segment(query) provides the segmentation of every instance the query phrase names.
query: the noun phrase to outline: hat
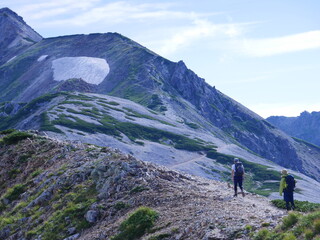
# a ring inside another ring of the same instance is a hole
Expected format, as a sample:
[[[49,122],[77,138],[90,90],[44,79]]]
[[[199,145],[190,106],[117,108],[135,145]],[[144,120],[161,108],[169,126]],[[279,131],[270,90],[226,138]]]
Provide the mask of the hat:
[[[239,162],[239,158],[234,158],[234,162]]]
[[[285,169],[284,169],[280,172],[284,175],[288,174],[288,171]]]

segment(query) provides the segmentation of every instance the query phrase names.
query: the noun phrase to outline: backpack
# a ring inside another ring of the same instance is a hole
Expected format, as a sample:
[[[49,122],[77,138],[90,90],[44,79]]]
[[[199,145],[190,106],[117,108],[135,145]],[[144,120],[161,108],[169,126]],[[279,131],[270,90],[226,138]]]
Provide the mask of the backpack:
[[[243,163],[237,162],[239,163],[235,163],[235,176],[243,176],[244,172],[244,168],[242,164]]]
[[[295,186],[295,182],[296,182],[293,176],[292,175],[288,175],[285,177],[286,185],[285,190],[290,191],[294,191]]]

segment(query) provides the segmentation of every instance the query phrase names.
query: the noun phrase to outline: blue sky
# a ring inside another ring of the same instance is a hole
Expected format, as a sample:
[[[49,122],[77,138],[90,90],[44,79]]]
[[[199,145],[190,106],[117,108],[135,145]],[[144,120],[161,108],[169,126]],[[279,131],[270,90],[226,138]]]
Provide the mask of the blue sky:
[[[9,7],[23,17],[26,22],[44,37],[50,37],[82,33],[105,32],[118,32],[136,41],[164,57],[173,61],[183,60],[189,68],[211,85],[265,118],[271,115],[297,116],[303,111],[320,111],[320,0],[195,0],[158,1],[135,0],[121,1],[91,0],[0,0],[0,7]]]

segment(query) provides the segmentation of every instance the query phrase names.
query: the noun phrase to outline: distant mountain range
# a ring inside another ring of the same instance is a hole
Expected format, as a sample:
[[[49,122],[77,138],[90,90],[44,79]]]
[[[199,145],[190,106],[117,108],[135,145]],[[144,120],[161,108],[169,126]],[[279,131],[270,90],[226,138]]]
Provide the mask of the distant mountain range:
[[[320,112],[312,112],[310,113],[306,111],[300,114],[300,116],[296,117],[273,116],[266,119],[269,122],[289,135],[303,140],[314,144],[320,147]]]
[[[253,176],[258,175],[262,165],[277,171],[285,167],[293,170],[309,184],[314,182],[300,172],[320,182],[320,149],[306,142],[292,138],[256,114],[210,85],[192,71],[181,61],[175,63],[164,58],[120,34],[116,33],[63,36],[52,38],[43,38],[30,27],[15,13],[6,8],[0,10],[0,30],[6,34],[1,34],[0,77],[0,129],[16,128],[23,130],[36,130],[57,139],[83,142],[120,149],[124,153],[131,154],[140,159],[164,165],[174,169],[209,178],[224,180],[229,179],[229,168],[234,156],[239,157],[249,166]],[[269,194],[276,191],[276,183],[271,191],[267,174],[265,179],[256,180],[256,184],[252,188]],[[306,188],[300,198],[308,196],[312,198],[313,193]]]

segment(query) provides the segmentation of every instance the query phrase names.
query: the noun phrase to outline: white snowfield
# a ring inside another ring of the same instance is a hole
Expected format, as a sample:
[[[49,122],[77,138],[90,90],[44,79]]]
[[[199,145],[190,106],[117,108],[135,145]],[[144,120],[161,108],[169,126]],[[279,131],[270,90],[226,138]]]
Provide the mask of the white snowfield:
[[[49,56],[47,55],[43,55],[39,57],[37,61],[40,62],[44,60]]]
[[[60,81],[67,80],[73,78],[80,78],[88,83],[93,84],[98,84],[102,82],[108,74],[110,70],[109,66],[106,60],[101,58],[85,57],[65,57],[54,60],[52,63],[53,75],[54,81]]]

